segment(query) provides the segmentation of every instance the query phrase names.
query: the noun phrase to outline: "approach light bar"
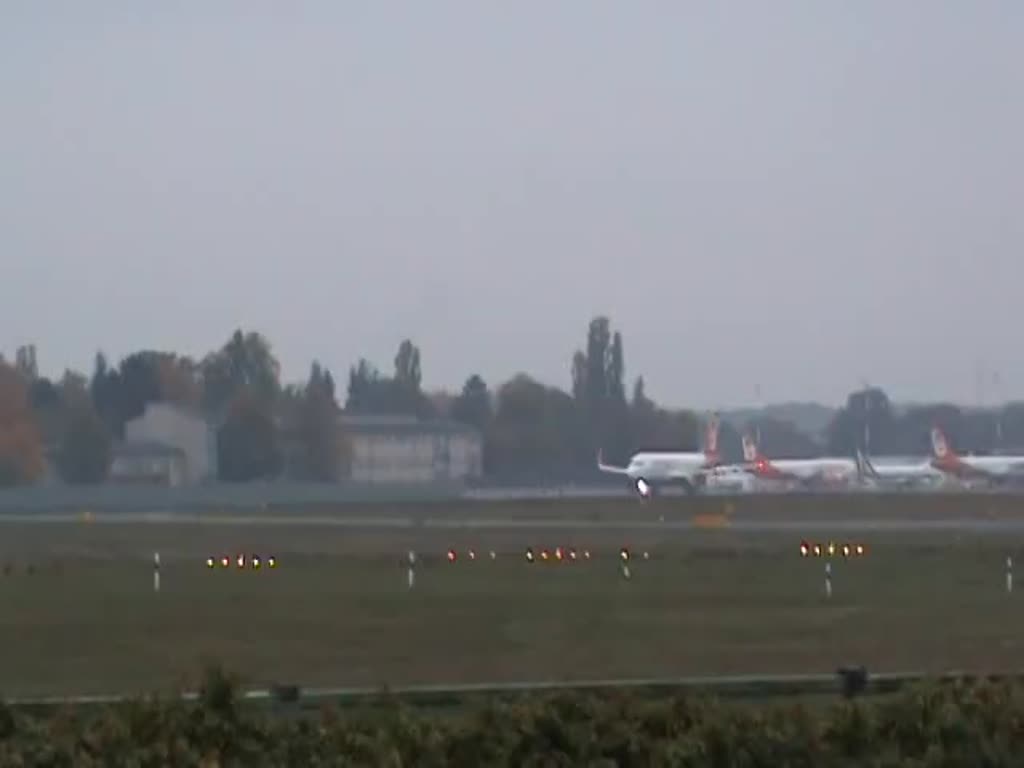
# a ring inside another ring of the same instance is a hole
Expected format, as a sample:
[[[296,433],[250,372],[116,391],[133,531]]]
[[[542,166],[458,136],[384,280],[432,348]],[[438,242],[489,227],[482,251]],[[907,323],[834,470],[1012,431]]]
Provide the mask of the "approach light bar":
[[[867,547],[861,542],[844,542],[840,543],[832,541],[823,543],[817,542],[809,542],[805,540],[800,543],[799,549],[801,557],[806,558],[811,556],[818,557],[826,556],[833,557],[840,555],[845,558],[858,557],[867,554]]]
[[[229,569],[234,562],[238,570],[243,570],[250,569],[259,571],[264,564],[269,568],[275,568],[277,564],[276,559],[272,556],[267,557],[265,561],[258,555],[253,554],[251,555],[239,554],[232,558],[226,554],[219,557],[208,556],[205,560],[206,569],[213,570],[219,565],[221,569]]]

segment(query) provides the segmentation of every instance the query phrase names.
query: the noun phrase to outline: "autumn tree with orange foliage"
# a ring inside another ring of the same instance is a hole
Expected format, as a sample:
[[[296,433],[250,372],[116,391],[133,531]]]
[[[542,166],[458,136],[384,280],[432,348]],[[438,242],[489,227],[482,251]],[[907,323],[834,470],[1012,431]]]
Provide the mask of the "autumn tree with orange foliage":
[[[8,364],[0,362],[0,486],[6,486],[30,484],[40,477],[44,469],[44,462],[41,438],[31,410],[28,393],[28,384],[17,370]]]

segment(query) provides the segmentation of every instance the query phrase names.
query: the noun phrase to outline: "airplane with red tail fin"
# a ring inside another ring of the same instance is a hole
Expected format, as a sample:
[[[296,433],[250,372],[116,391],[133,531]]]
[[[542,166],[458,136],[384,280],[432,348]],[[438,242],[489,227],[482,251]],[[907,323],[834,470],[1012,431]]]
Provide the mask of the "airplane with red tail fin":
[[[653,496],[657,488],[665,486],[680,486],[689,494],[697,493],[706,486],[709,474],[715,468],[722,465],[718,448],[719,422],[718,415],[713,413],[706,426],[702,452],[677,452],[643,451],[634,454],[627,465],[623,467],[605,464],[599,451],[597,458],[597,466],[600,471],[627,477],[641,498],[647,499]]]
[[[806,488],[845,488],[858,480],[858,465],[853,459],[843,458],[785,459],[773,460],[763,455],[752,436],[746,433],[742,439],[745,464],[746,470],[759,479]]]
[[[931,431],[931,438],[933,455],[932,466],[962,481],[980,480],[995,484],[1012,481],[1019,482],[1024,480],[1024,456],[1001,455],[981,456],[961,456],[954,451],[941,428],[935,426]]]

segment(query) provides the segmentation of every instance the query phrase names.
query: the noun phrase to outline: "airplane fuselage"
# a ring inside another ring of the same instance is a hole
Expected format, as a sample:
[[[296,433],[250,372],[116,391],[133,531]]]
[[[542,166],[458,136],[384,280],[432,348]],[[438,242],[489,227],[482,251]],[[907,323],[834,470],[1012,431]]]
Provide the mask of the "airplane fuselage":
[[[710,468],[706,457],[703,453],[687,452],[642,452],[634,455],[626,467],[626,473],[635,484],[643,483],[649,486],[677,483],[686,486],[695,487],[703,485],[705,471]]]
[[[1024,457],[1008,456],[958,456],[951,459],[935,459],[930,463],[935,469],[962,479],[966,478],[1000,480],[1018,477],[1024,479]]]
[[[757,477],[768,480],[806,483],[815,482],[826,484],[841,484],[852,480],[857,475],[857,467],[855,461],[838,458],[823,458],[821,459],[788,459],[774,460],[758,459],[748,464],[748,470]]]
[[[947,475],[933,466],[931,461],[927,460],[913,463],[904,462],[887,462],[883,458],[882,463],[871,463],[869,472],[865,473],[864,481],[868,484],[883,488],[893,488],[940,485],[948,479]]]

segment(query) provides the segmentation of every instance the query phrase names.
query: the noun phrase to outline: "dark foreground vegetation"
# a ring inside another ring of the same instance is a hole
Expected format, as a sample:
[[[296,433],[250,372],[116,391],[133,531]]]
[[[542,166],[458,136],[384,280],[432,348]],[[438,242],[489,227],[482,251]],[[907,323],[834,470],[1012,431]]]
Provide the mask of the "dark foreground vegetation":
[[[854,766],[1017,766],[1024,751],[1024,689],[1009,683],[933,683],[885,698],[845,701],[820,706],[795,704],[733,704],[686,696],[649,701],[624,694],[568,694],[527,696],[511,701],[492,701],[446,716],[409,709],[396,702],[344,713],[326,709],[318,715],[283,717],[242,704],[230,679],[211,672],[197,702],[143,700],[96,709],[66,710],[40,715],[0,706],[0,766],[316,766],[339,765],[392,766],[571,766]]]

